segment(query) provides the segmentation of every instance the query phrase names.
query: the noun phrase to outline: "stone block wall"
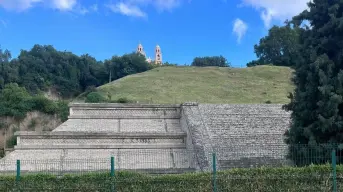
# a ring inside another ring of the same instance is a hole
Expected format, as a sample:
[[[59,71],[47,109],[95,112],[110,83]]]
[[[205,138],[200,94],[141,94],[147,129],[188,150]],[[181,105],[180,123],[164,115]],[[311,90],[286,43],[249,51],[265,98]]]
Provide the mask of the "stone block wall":
[[[18,142],[14,152],[8,154],[5,158],[0,160],[0,171],[14,170],[15,161],[19,158],[22,162],[22,170],[35,172],[44,169],[60,172],[108,170],[110,157],[114,155],[117,169],[146,170],[150,172],[161,171],[161,172],[182,171],[195,168],[194,152],[188,150],[185,143],[186,133],[181,129],[180,120],[180,105],[152,105],[130,104],[86,104],[70,104],[70,118],[64,123],[48,133],[40,132],[18,132]]]
[[[188,157],[190,154],[186,151],[182,149],[144,149],[140,150],[132,149],[66,149],[42,150],[37,149],[33,150],[15,150],[7,157],[6,161],[0,161],[0,172],[4,172],[9,171],[13,173],[16,168],[16,156],[27,157],[21,160],[21,169],[23,173],[28,172],[36,172],[63,173],[88,171],[108,171],[110,168],[110,159],[113,155],[115,159],[115,164],[116,170],[125,170],[142,171],[168,173],[169,172],[175,173],[187,170],[194,170],[194,161],[191,161]],[[41,157],[37,161],[37,156]]]
[[[185,148],[185,140],[186,134],[182,132],[168,133],[155,133],[143,132],[138,134],[129,132],[123,133],[115,133],[111,132],[105,133],[97,132],[99,133],[71,132],[56,132],[52,133],[46,132],[41,133],[37,132],[17,132],[17,145],[14,149],[71,149],[69,148],[77,149],[98,148],[111,149],[115,148],[120,149],[152,149],[175,148]]]
[[[53,170],[60,170],[71,171],[108,169],[109,158],[115,155],[117,168],[122,169],[162,170],[173,169],[196,169],[202,171],[210,171],[212,167],[212,153],[216,152],[219,169],[225,169],[235,167],[250,167],[264,165],[277,165],[290,163],[285,159],[287,148],[283,141],[283,135],[289,125],[290,114],[282,110],[280,105],[267,104],[263,105],[201,104],[195,103],[185,103],[181,105],[152,105],[130,104],[70,104],[70,116],[68,120],[49,133],[17,133],[20,135],[16,149],[0,161],[0,170],[16,169],[12,164],[18,159],[23,160],[23,169],[29,171],[40,170],[43,166],[34,163],[45,161],[50,162],[46,167]]]
[[[241,104],[198,104],[194,103],[182,106],[182,114],[189,123],[188,127],[193,144],[197,154],[200,167],[206,167],[206,164],[211,161],[210,154],[214,151],[216,151],[219,168],[246,167],[250,167],[264,165],[271,165],[290,164],[286,159],[287,147],[284,142],[283,134],[288,129],[290,120],[290,114],[282,109],[282,105],[266,104],[257,104],[253,105]],[[184,126],[187,124],[180,124]]]
[[[203,121],[203,119],[197,103],[185,103],[182,105],[181,116],[181,126],[183,130],[187,133],[187,137],[186,144],[187,148],[195,151],[197,163],[198,168],[202,171],[207,171],[211,169],[211,157],[213,149],[212,142],[210,138],[209,132]]]
[[[70,105],[70,115],[68,120],[60,126],[53,130],[53,132],[71,131],[84,132],[181,132],[180,123],[180,105],[164,105],[124,104],[87,104],[83,103],[81,104],[75,103]]]
[[[70,107],[70,114],[69,119],[78,118],[86,118],[99,119],[97,118],[103,119],[107,118],[114,119],[146,119],[144,118],[153,119],[163,118],[174,119],[180,119],[180,105],[173,105],[151,104],[116,104],[108,103],[104,104],[98,103],[94,104],[88,103],[74,103],[69,105]]]

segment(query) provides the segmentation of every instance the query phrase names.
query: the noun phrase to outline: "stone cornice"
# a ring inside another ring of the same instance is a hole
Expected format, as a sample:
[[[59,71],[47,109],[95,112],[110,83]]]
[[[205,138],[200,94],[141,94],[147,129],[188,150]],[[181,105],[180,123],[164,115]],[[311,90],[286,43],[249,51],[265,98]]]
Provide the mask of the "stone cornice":
[[[86,145],[79,145],[75,144],[59,145],[32,145],[16,146],[13,148],[18,149],[25,150],[25,149],[29,150],[38,149],[170,149],[171,147],[174,149],[184,149],[186,145],[182,144],[168,144],[170,143],[165,144],[161,143],[155,144],[147,144],[139,143],[138,145],[126,144],[103,145],[96,145],[92,144]]]
[[[162,116],[133,116],[115,115],[95,115],[72,115],[67,117],[69,118],[67,119],[178,119],[181,117],[179,116],[174,115]]]
[[[44,132],[24,131],[19,131],[14,133],[15,136],[34,138],[73,138],[77,139],[82,138],[93,138],[97,139],[106,138],[157,138],[181,138],[186,136],[186,133],[182,132],[165,132],[167,133],[159,132],[59,132]]]
[[[180,108],[181,105],[179,104],[135,104],[127,103],[123,104],[119,103],[71,103],[70,102],[69,107],[74,108]]]

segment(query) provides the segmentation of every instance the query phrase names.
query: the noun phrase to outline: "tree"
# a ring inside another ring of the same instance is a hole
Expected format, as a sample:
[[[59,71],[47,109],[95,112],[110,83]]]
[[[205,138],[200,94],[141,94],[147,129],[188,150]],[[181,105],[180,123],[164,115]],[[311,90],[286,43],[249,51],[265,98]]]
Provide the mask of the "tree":
[[[56,50],[52,45],[40,45],[36,44],[29,50],[22,50],[17,58],[11,59],[11,53],[7,50],[0,49],[0,90],[4,88],[5,84],[16,83],[20,86],[25,88],[30,94],[40,94],[41,92],[52,91],[63,98],[71,98],[87,90],[92,87],[97,87],[108,82],[109,77],[113,80],[132,74],[143,72],[152,68],[146,61],[145,57],[139,54],[133,53],[120,56],[115,56],[104,62],[98,61],[93,57],[88,54],[78,56],[70,52]]]
[[[26,116],[26,113],[31,107],[29,100],[32,98],[25,88],[21,87],[19,87],[17,83],[13,83],[9,84],[6,84],[0,93],[0,116],[13,116],[17,118],[22,118]]]
[[[297,27],[292,27],[286,20],[286,26],[278,27],[280,26],[274,26],[269,30],[268,35],[260,39],[259,44],[254,46],[254,51],[258,59],[257,61],[248,63],[250,66],[259,65],[271,64],[279,66],[295,66],[295,61],[294,54],[296,54],[299,48],[299,33],[300,29]]]
[[[248,67],[251,67],[259,65],[265,65],[264,62],[263,64],[261,60],[254,60],[249,62],[245,65]]]
[[[194,58],[192,63],[191,66],[197,66],[201,67],[210,66],[227,67],[230,67],[230,63],[227,62],[226,58],[225,58],[222,56],[214,56],[210,57],[208,56],[206,57],[198,57]]]
[[[16,76],[17,77],[16,71],[10,66],[11,59],[12,57],[10,51],[6,49],[7,50],[2,50],[0,47],[0,89],[4,88],[4,85],[8,82],[15,81],[17,80]]]
[[[343,90],[343,40],[342,36],[343,30],[343,2],[339,0],[314,0],[308,4],[310,9],[304,11],[293,19],[292,23],[298,27],[304,20],[308,20],[312,28],[303,29],[300,35],[300,41],[301,47],[296,55],[294,82],[296,86],[294,93],[291,96],[291,101],[284,109],[292,111],[292,121],[290,129],[285,133],[286,137],[286,142],[290,147],[290,156],[298,165],[300,162],[296,160],[301,156],[309,155],[309,153],[316,154],[317,158],[310,158],[304,163],[324,163],[330,159],[330,151],[335,145],[335,143],[343,143]],[[306,146],[301,146],[298,144],[306,144]],[[339,160],[343,159],[340,155]]]
[[[9,50],[2,51],[0,48],[0,88],[1,90],[6,83],[17,83],[21,86],[25,87],[30,93],[36,94],[42,91],[47,91],[47,89],[54,89],[64,98],[76,95],[84,91],[91,86],[98,86],[104,84],[108,77],[104,65],[88,54],[78,56],[72,53],[65,51],[57,51],[52,45],[35,45],[29,50],[22,50],[17,58],[10,60],[11,56]]]
[[[148,63],[143,55],[138,53],[133,53],[129,54],[125,54],[122,56],[114,56],[109,60],[105,60],[104,64],[106,69],[111,73],[111,80],[116,79],[122,78],[123,77],[129,75],[146,71],[150,69],[149,63]]]
[[[106,101],[106,100],[100,93],[96,92],[89,92],[91,93],[87,94],[85,101],[87,103],[100,103]]]

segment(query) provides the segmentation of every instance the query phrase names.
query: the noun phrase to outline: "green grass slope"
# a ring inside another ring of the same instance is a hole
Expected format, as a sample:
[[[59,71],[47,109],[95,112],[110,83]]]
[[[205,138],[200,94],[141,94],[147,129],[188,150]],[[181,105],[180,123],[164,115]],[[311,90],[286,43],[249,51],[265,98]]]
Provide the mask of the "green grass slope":
[[[133,101],[138,101],[141,103],[180,103],[190,101],[196,101],[202,103],[264,103],[268,101],[272,103],[286,103],[290,100],[286,97],[294,88],[291,82],[292,70],[287,67],[265,66],[259,66],[248,68],[230,68],[208,67],[160,67],[146,72],[128,76],[99,87],[98,91],[106,97],[110,94],[112,100],[116,100],[120,98],[126,98]]]

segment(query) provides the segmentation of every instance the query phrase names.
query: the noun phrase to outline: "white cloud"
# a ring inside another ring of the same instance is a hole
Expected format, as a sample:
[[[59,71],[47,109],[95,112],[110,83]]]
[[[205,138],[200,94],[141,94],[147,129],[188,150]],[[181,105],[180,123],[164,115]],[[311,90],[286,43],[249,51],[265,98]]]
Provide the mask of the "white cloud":
[[[45,5],[49,8],[56,9],[60,11],[69,11],[75,13],[81,14],[85,14],[93,11],[93,12],[97,11],[97,4],[92,5],[88,8],[85,7],[80,4],[81,0],[0,0],[0,7],[2,7],[8,10],[15,11],[19,11],[19,12],[27,10],[35,6],[41,5]]]
[[[127,16],[140,17],[146,17],[146,13],[145,13],[138,7],[134,5],[128,4],[121,2],[120,3],[107,5],[108,9],[109,7],[111,11],[120,13]]]
[[[153,5],[160,11],[166,10],[170,10],[179,6],[182,2],[181,0],[152,0],[152,1],[150,0]]]
[[[1,0],[0,2],[0,6],[8,10],[24,11],[25,10],[30,8],[35,4],[43,1],[41,0]]]
[[[237,37],[237,43],[240,43],[248,28],[248,26],[245,22],[238,18],[234,21],[233,27],[233,31]]]
[[[192,1],[190,0],[123,0],[115,4],[111,4],[107,5],[113,12],[117,12],[128,16],[141,17],[146,17],[147,15],[143,10],[143,8],[148,6],[152,6],[157,10],[161,12],[166,11],[170,11],[175,8],[179,6],[183,3],[186,2],[190,3]]]
[[[8,10],[21,12],[37,6],[42,6],[61,11],[65,11],[80,14],[86,14],[92,12],[98,12],[99,10],[98,4],[94,4],[87,7],[80,4],[84,2],[84,0],[0,0],[0,7],[4,8]],[[105,6],[114,12],[120,13],[128,16],[139,17],[146,17],[147,15],[144,9],[148,6],[153,7],[160,12],[166,11],[170,11],[185,2],[191,3],[191,0],[116,0],[112,3],[105,5]],[[113,1],[109,0],[111,2]]]
[[[77,0],[50,0],[52,1],[51,3],[53,8],[64,11],[65,9],[65,11],[69,11],[73,9],[76,5],[77,4]]]
[[[271,22],[274,20],[280,21],[282,22],[286,20],[286,19],[290,19],[294,16],[300,13],[304,10],[307,9],[307,2],[309,2],[309,0],[242,0],[243,5],[253,7],[258,10],[261,11],[261,18],[264,22],[265,27],[270,27]]]

